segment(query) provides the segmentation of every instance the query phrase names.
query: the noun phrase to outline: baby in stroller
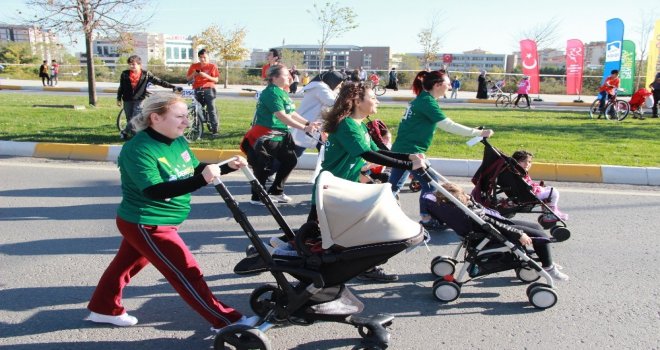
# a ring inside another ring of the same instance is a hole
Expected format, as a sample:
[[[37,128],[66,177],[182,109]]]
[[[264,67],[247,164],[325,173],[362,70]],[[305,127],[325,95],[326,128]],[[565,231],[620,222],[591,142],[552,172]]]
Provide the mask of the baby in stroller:
[[[524,246],[532,245],[543,267],[554,280],[567,281],[570,277],[560,271],[562,267],[554,263],[551,254],[550,239],[539,224],[520,220],[506,219],[498,212],[492,209],[486,208],[472,201],[459,185],[447,182],[442,185],[451,195],[469,208],[486,222],[493,225],[509,240],[520,243]],[[444,222],[462,237],[467,237],[470,232],[481,229],[467,216],[458,212],[457,208],[446,196],[439,192],[434,192],[421,197],[422,203],[433,217]]]
[[[537,198],[547,204],[550,211],[547,211],[543,216],[541,220],[547,223],[553,223],[557,221],[557,219],[566,220],[568,219],[568,215],[560,211],[558,207],[559,193],[554,187],[546,186],[543,181],[539,183],[533,181],[529,175],[529,171],[532,165],[533,154],[524,150],[518,150],[511,155],[525,171],[524,181],[532,187],[532,191]]]
[[[505,94],[506,93],[502,90],[506,84],[505,80],[503,79],[495,82],[490,88],[488,92],[488,96],[491,98],[497,98],[497,97]],[[490,80],[489,83],[491,82]]]

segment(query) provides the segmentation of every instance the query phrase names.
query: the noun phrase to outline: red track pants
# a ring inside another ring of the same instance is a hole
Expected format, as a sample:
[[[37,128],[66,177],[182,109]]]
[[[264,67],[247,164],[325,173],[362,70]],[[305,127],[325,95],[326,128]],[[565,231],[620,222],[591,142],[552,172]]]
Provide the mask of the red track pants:
[[[155,226],[134,224],[117,217],[116,222],[123,239],[116,255],[102,276],[88,305],[88,309],[99,314],[110,315],[121,315],[126,311],[121,303],[123,289],[140,270],[151,263],[157,268],[186,302],[203,317],[211,323],[213,327],[223,327],[240,319],[242,315],[231,307],[225,305],[216,299],[209,288],[196,261],[177,232],[179,226]]]

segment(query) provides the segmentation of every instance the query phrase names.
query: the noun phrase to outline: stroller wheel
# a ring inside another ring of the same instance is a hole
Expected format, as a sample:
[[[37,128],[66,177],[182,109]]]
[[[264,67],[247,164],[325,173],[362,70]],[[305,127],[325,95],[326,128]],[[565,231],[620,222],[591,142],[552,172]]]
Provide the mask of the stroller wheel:
[[[250,300],[250,305],[255,314],[261,317],[265,317],[269,311],[274,309],[278,300],[283,296],[283,292],[275,286],[270,284],[268,285],[263,285],[257,288],[251,293]]]
[[[214,342],[214,350],[237,349],[250,349],[269,350],[272,348],[269,340],[263,332],[258,329],[246,325],[238,324],[233,324],[221,329],[217,335]]]
[[[461,287],[457,283],[446,281],[441,279],[435,281],[433,288],[434,297],[438,300],[442,302],[451,302],[457,299],[460,295]]]
[[[417,192],[421,190],[421,184],[418,180],[412,179],[409,185],[410,192]]]
[[[529,291],[529,300],[532,305],[537,308],[541,309],[545,309],[550,308],[555,305],[558,299],[557,293],[553,289],[549,287],[541,286],[536,286]]]
[[[550,230],[550,233],[557,243],[558,242],[562,242],[568,240],[570,237],[570,232],[567,228],[558,226],[556,226]]]
[[[434,259],[431,264],[431,271],[435,276],[439,277],[443,277],[449,275],[453,275],[455,271],[455,263],[452,261],[443,257],[439,259]]]
[[[544,213],[537,218],[538,223],[546,230],[550,229],[555,226],[557,221],[548,221],[544,220]]]
[[[550,287],[550,285],[544,283],[536,282],[531,284],[527,287],[526,294],[529,298],[531,291],[531,290],[537,287]]]
[[[517,278],[521,280],[521,281],[525,283],[529,283],[537,281],[540,277],[540,276],[537,272],[537,271],[529,267],[526,267],[522,268],[518,268],[515,270]]]

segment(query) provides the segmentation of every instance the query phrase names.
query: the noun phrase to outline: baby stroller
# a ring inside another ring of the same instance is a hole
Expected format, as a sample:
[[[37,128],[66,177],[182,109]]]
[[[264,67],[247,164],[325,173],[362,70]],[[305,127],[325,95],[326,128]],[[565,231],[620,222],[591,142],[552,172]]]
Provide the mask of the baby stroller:
[[[558,299],[552,279],[536,260],[535,253],[518,244],[507,239],[501,232],[503,228],[495,224],[488,223],[453,196],[430,176],[429,172],[444,182],[448,181],[430,167],[422,175],[436,191],[440,192],[455,205],[441,204],[443,212],[447,210],[449,216],[471,220],[481,229],[474,229],[461,238],[462,242],[455,250],[453,256],[436,256],[431,263],[431,271],[437,278],[433,284],[433,294],[436,299],[443,302],[450,302],[456,300],[460,295],[462,285],[476,278],[503,271],[515,270],[517,277],[525,283],[531,283],[527,289],[527,295],[530,302],[535,308],[546,309],[555,305]],[[568,239],[567,235],[562,237],[557,236],[551,239],[558,242]],[[534,282],[544,277],[546,283]],[[459,264],[458,274],[455,273]]]
[[[316,193],[319,223],[306,223],[295,235],[256,178],[246,166],[243,171],[251,184],[286,235],[296,242],[295,247],[297,252],[294,256],[270,254],[266,246],[255,231],[245,214],[220,179],[214,180],[215,187],[250,240],[256,253],[245,258],[235,266],[235,272],[245,274],[269,271],[277,283],[258,287],[250,295],[250,306],[261,319],[255,327],[237,324],[226,327],[215,337],[214,349],[225,349],[225,344],[233,345],[240,349],[247,348],[270,349],[270,343],[264,332],[272,326],[291,324],[298,325],[309,325],[317,321],[327,321],[345,323],[356,327],[365,344],[371,348],[387,348],[390,336],[386,329],[392,322],[394,317],[386,314],[378,314],[370,316],[361,315],[364,306],[343,283],[382,263],[396,254],[422,242],[426,234],[420,224],[409,219],[398,206],[387,185],[365,185],[337,178],[328,172],[322,172],[319,176]]]
[[[495,99],[501,96],[505,95],[505,93],[503,89],[505,85],[505,81],[503,80],[499,80],[492,84],[488,91],[488,97],[491,98],[495,98]]]
[[[504,154],[492,145],[484,138],[481,142],[485,145],[482,163],[473,176],[472,182],[475,186],[471,194],[474,201],[486,207],[494,209],[506,217],[511,218],[517,213],[541,213],[537,220],[544,229],[549,229],[551,234],[556,230],[563,231],[557,234],[569,234],[566,224],[559,216],[542,201],[535,196],[530,185],[523,180],[527,172],[512,158]],[[549,221],[544,219],[545,214],[553,215],[556,220]]]
[[[644,113],[643,108],[646,103],[648,108],[652,108],[653,104],[652,92],[644,88],[639,88],[631,97],[629,103],[630,107],[630,111],[633,112],[633,118],[638,119],[645,119],[643,116]],[[646,100],[650,98],[650,102]]]

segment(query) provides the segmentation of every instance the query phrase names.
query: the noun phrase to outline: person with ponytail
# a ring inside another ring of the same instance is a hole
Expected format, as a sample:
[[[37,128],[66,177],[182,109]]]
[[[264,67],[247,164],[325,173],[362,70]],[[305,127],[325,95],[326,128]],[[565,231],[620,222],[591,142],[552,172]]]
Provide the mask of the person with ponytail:
[[[450,81],[445,71],[440,70],[428,72],[424,71],[418,73],[413,83],[413,90],[418,95],[409,105],[404,114],[398,129],[397,137],[392,147],[392,152],[405,153],[423,153],[427,152],[432,142],[436,127],[450,133],[467,137],[472,137],[476,136],[489,137],[494,133],[491,129],[483,130],[467,127],[454,122],[444,114],[439,105],[437,99],[445,94],[450,88]],[[393,168],[389,179],[393,193],[397,196],[408,174],[405,169]],[[420,207],[421,223],[428,229],[435,229],[443,227],[435,221]],[[422,185],[421,196],[433,190],[421,177],[419,180]],[[413,171],[413,176],[417,175]]]
[[[329,171],[335,176],[355,182],[359,182],[361,174],[366,171],[370,163],[403,170],[412,170],[424,167],[424,157],[420,152],[402,153],[380,150],[370,137],[366,126],[363,122],[367,117],[377,113],[377,107],[379,103],[369,83],[365,84],[361,82],[346,82],[341,88],[336,101],[332,108],[323,115],[323,131],[328,133],[328,138],[325,144],[325,156],[322,166],[322,171]],[[388,274],[379,266],[360,275],[357,279],[384,282],[390,282],[398,280],[398,276],[394,274]],[[317,215],[314,195],[312,201],[312,206],[308,221],[317,221]]]

